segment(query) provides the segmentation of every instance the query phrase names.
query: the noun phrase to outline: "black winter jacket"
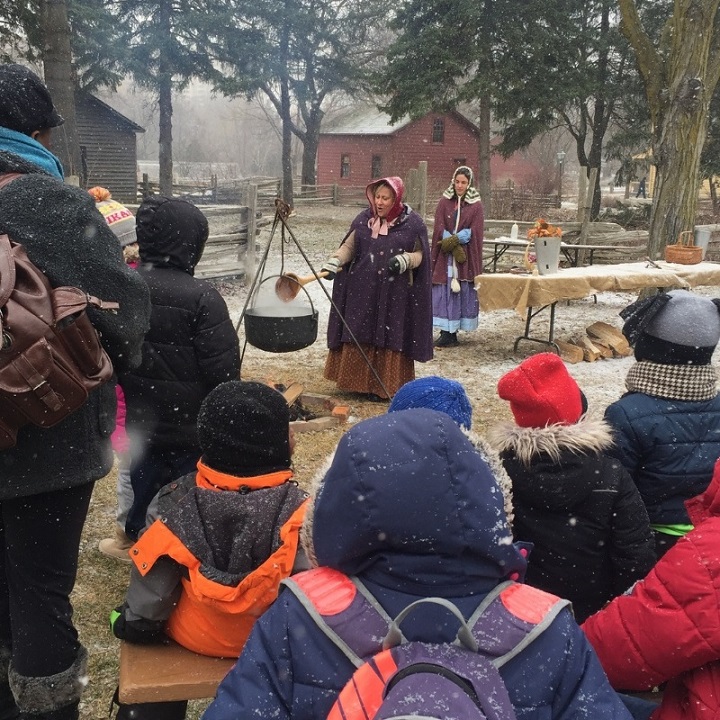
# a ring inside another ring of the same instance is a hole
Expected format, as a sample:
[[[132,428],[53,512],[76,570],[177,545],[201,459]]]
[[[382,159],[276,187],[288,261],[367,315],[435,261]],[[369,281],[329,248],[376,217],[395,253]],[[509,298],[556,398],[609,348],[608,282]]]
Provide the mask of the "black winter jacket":
[[[17,172],[26,174],[0,189],[0,231],[23,245],[29,257],[47,276],[52,286],[73,285],[101,299],[120,303],[118,313],[89,309],[88,313],[117,372],[124,371],[138,364],[142,339],[147,329],[150,308],[147,286],[124,262],[119,243],[86,191],[63,183],[17,155],[0,150],[0,173]],[[112,467],[112,451],[109,439],[115,425],[116,405],[114,383],[107,383],[92,392],[86,404],[56,426],[46,429],[30,425],[19,430],[17,447],[0,452],[0,500],[82,485],[103,477]]]
[[[138,369],[120,378],[126,400],[126,427],[131,435],[141,433],[143,438],[156,447],[189,451],[195,448],[200,456],[196,427],[197,413],[206,394],[220,383],[239,378],[240,365],[238,340],[224,300],[209,282],[193,278],[194,269],[201,256],[207,233],[176,216],[140,244],[141,262],[137,270],[150,289],[152,307],[149,331],[143,344],[142,363]]]
[[[655,562],[654,541],[646,511],[636,487],[620,463],[605,454],[612,441],[609,426],[603,421],[582,419],[575,425],[552,425],[545,428],[522,428],[511,424],[501,425],[490,433],[491,444],[495,446],[512,481],[514,508],[513,528],[515,539],[532,542],[535,546],[530,554],[526,580],[529,584],[571,600],[579,623],[647,574]]]

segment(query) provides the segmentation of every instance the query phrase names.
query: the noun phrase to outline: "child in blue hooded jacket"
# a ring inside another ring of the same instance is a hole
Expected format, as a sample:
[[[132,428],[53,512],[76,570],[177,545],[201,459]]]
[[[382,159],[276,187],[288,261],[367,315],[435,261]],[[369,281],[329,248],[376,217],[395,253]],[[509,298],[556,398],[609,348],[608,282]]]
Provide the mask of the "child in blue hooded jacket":
[[[348,576],[361,583],[391,618],[416,599],[432,596],[446,598],[457,606],[467,620],[488,594],[505,587],[519,588],[527,565],[522,549],[513,543],[503,508],[503,499],[491,470],[455,422],[447,414],[422,408],[390,413],[361,422],[344,434],[326,472],[321,472],[303,530],[305,551],[316,566],[309,577]],[[295,590],[285,590],[256,624],[238,662],[222,682],[215,699],[204,715],[205,720],[263,717],[278,720],[313,720],[326,717],[339,692],[356,669],[346,655],[320,628]],[[499,668],[519,720],[547,720],[597,717],[628,720],[631,716],[609,685],[595,655],[566,606],[561,607],[538,638]],[[403,632],[409,641],[452,642],[458,623],[436,606],[424,605],[403,622]],[[327,595],[325,604],[343,603],[341,597]],[[294,586],[309,586],[301,573]]]

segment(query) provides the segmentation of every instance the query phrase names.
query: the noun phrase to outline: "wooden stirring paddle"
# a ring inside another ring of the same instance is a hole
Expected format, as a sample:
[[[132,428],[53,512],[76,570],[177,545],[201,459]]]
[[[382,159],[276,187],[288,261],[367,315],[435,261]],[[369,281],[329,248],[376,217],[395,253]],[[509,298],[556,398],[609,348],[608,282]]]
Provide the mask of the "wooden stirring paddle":
[[[275,287],[275,291],[278,298],[285,302],[290,302],[296,297],[302,287],[318,279],[326,277],[330,272],[322,270],[316,275],[311,275],[300,277],[297,274],[288,272],[281,275],[276,282]]]

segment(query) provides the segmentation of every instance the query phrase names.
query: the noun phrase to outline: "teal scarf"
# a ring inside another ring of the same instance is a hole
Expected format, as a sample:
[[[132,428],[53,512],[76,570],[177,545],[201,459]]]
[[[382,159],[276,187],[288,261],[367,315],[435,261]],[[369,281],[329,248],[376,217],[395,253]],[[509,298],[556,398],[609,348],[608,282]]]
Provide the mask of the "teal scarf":
[[[16,131],[0,127],[0,150],[16,155],[38,167],[47,173],[61,180],[65,179],[63,169],[59,159],[40,143],[29,136]]]

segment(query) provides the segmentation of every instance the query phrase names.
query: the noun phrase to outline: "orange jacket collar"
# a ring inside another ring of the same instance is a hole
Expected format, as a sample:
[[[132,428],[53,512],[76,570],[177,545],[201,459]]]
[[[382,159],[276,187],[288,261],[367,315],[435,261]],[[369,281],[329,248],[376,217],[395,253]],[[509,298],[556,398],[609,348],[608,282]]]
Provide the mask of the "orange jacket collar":
[[[206,489],[236,491],[244,487],[253,490],[264,488],[279,486],[293,477],[293,470],[284,470],[253,477],[239,477],[217,471],[198,461],[197,468],[196,482],[197,486]]]

